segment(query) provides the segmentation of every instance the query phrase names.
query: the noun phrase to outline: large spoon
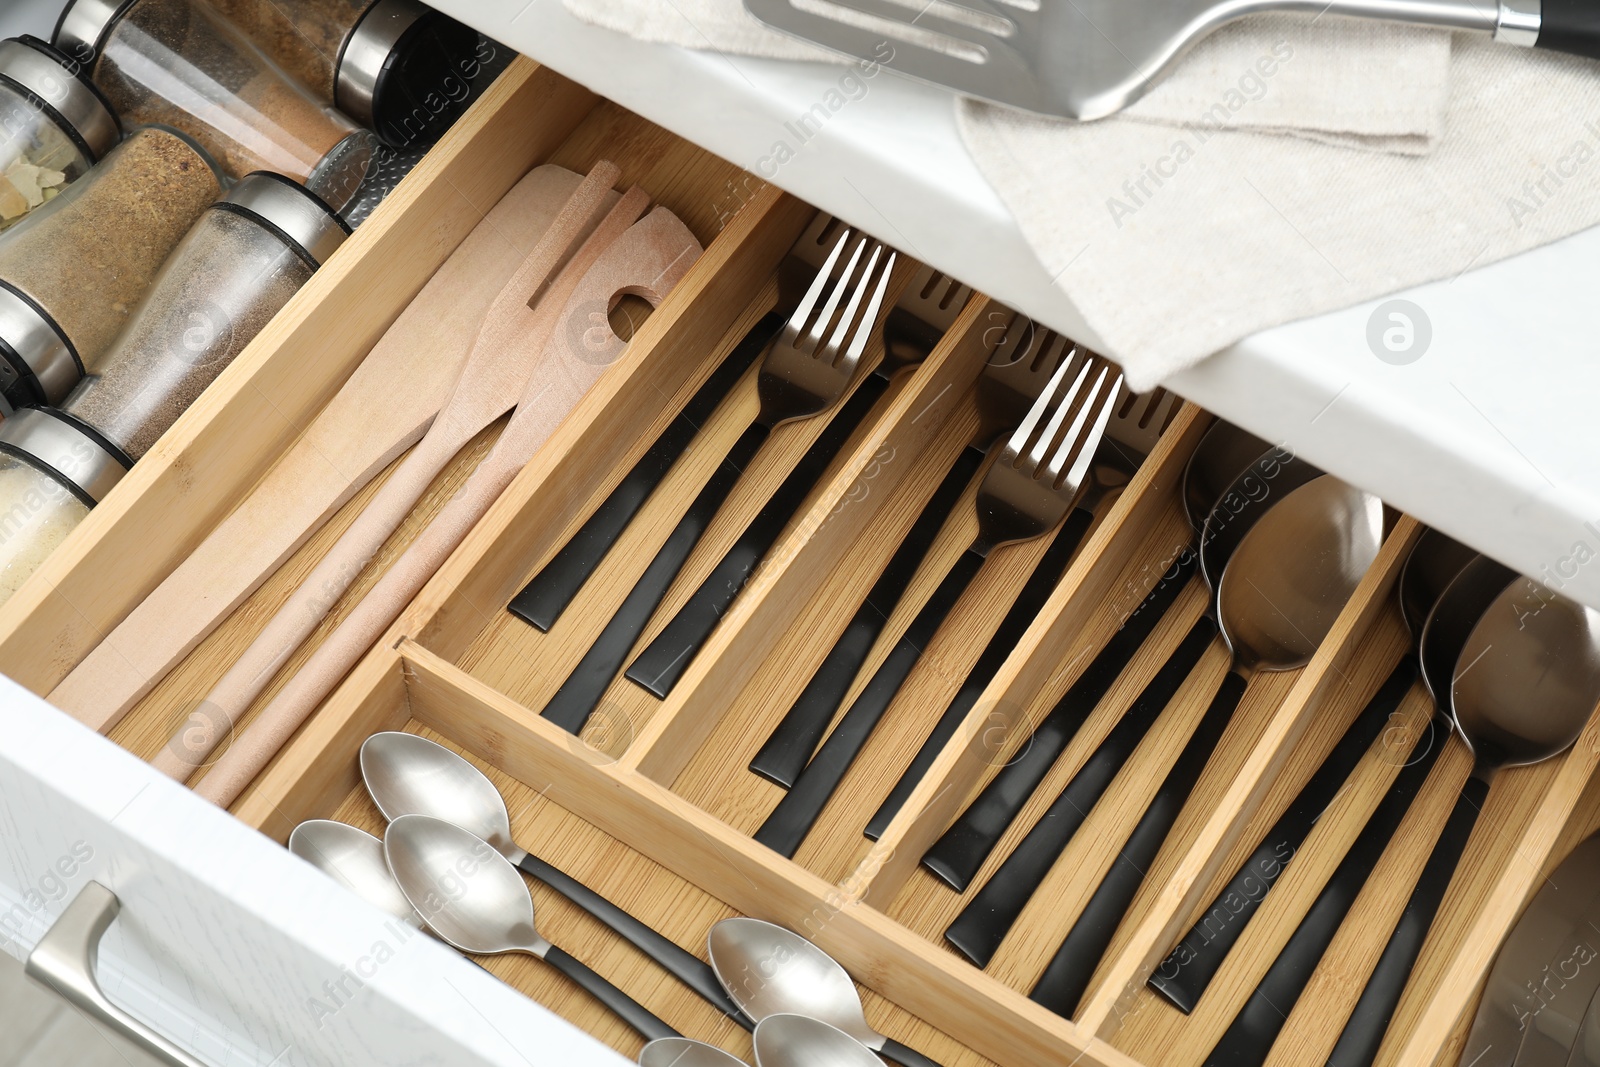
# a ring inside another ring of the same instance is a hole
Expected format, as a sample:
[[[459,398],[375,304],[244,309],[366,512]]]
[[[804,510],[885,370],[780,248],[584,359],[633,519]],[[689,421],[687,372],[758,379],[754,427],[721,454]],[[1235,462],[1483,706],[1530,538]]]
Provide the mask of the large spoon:
[[[668,1037],[649,1041],[638,1054],[639,1067],[747,1067],[744,1061],[713,1045],[684,1037]]]
[[[928,1057],[875,1030],[868,1024],[856,985],[842,966],[809,940],[780,926],[752,918],[738,917],[715,923],[707,940],[711,963],[721,984],[742,1010],[759,1024],[769,1016],[796,1014],[823,1021],[850,1036],[856,1042],[905,1067],[939,1067]],[[774,970],[773,960],[784,961]]]
[[[780,1013],[765,1017],[755,1029],[754,1048],[757,1067],[882,1067],[882,1061],[853,1036],[826,1022],[800,1014]]]
[[[360,760],[363,778],[374,803],[389,820],[412,814],[428,815],[456,824],[489,843],[511,863],[576,904],[742,1026],[751,1027],[721,988],[710,966],[618,906],[514,843],[506,803],[496,787],[480,770],[454,752],[426,738],[403,732],[384,732],[370,736],[362,746]]]
[[[464,952],[485,955],[524,953],[543,960],[591,994],[647,1040],[679,1036],[677,1032],[597,972],[538,934],[533,901],[519,871],[488,843],[454,824],[424,815],[405,815],[391,822],[384,836],[385,859],[402,891],[430,928],[443,940]]]
[[[1389,940],[1328,1061],[1334,1067],[1356,1067],[1373,1062],[1496,774],[1503,767],[1538,762],[1564,752],[1578,737],[1600,698],[1600,612],[1584,607],[1484,556],[1468,564],[1446,590],[1424,629],[1421,658],[1424,677],[1436,701],[1474,757],[1474,765]]]
[[[381,840],[353,826],[332,820],[315,819],[302,822],[291,833],[288,846],[292,853],[316,867],[377,908],[414,927],[424,927],[423,920],[401,890],[388,868]]]

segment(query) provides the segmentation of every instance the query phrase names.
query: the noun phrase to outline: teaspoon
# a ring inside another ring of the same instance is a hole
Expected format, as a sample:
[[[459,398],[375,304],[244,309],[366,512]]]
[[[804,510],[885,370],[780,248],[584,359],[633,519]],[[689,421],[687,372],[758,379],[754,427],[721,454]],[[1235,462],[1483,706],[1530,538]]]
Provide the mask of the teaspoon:
[[[538,934],[533,901],[519,871],[487,842],[451,823],[424,815],[405,815],[391,822],[383,838],[388,865],[406,898],[440,938],[464,952],[484,955],[523,953],[542,959],[592,995],[648,1040],[681,1035],[598,973]]]
[[[853,1036],[826,1022],[800,1014],[780,1013],[765,1017],[755,1028],[754,1046],[757,1067],[882,1067],[882,1061]]]
[[[316,819],[303,822],[292,831],[288,843],[291,852],[320,869],[370,904],[412,926],[423,928],[423,920],[403,893],[388,869],[381,840],[353,826],[332,820]]]
[[[649,1041],[638,1054],[639,1067],[748,1067],[742,1060],[717,1047],[704,1042],[682,1037],[667,1037]]]

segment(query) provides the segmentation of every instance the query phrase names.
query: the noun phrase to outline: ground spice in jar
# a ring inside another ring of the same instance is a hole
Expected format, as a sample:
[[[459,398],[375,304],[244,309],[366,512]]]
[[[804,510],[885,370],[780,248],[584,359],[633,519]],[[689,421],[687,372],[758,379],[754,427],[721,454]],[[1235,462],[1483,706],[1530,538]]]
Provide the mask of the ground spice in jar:
[[[12,456],[0,454],[0,602],[7,600],[63,541],[89,513],[89,507],[52,476]]]
[[[236,26],[289,74],[324,101],[331,103],[334,99],[337,64],[346,38],[371,5],[372,0],[211,0],[211,5]]]
[[[206,158],[182,137],[162,129],[142,129],[131,135],[87,175],[0,238],[0,281],[25,294],[52,319],[87,371],[93,371],[99,358],[125,326],[165,260],[204,209],[221,195],[220,181]]]

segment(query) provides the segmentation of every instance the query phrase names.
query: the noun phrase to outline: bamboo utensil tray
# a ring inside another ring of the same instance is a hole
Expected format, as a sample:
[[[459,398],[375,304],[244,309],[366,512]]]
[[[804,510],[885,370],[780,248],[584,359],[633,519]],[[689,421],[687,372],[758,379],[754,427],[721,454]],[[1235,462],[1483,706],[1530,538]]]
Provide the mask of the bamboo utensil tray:
[[[1025,737],[1190,538],[1177,497],[1182,468],[1210,417],[1185,406],[1128,489],[1106,503],[1061,584],[885,835],[874,845],[860,832],[961,681],[1049,540],[1002,550],[962,600],[793,862],[749,840],[780,794],[744,767],[806,680],[976,424],[971,390],[1007,313],[979,295],[925,363],[897,378],[666,701],[618,680],[580,741],[536,715],[756,406],[748,375],[559,624],[543,635],[505,612],[510,599],[616,483],[775,296],[774,271],[812,209],[525,59],[520,60],[0,613],[0,670],[44,694],[249,490],[481,215],[532,165],[549,161],[580,171],[607,157],[687,223],[708,250],[676,292],[637,328],[628,349],[384,638],[233,810],[280,842],[302,818],[337,817],[381,833],[381,820],[358,784],[357,748],[375,730],[422,730],[483,766],[507,795],[517,839],[695,952],[716,919],[741,912],[784,924],[813,938],[868,987],[867,1014],[876,1027],[947,1065],[1195,1065],[1229,1023],[1404,760],[1431,711],[1416,688],[1247,930],[1195,1015],[1185,1018],[1145,990],[1143,980],[1226,880],[1398,661],[1407,644],[1391,591],[1418,526],[1404,517],[1311,665],[1254,682],[1072,1021],[1035,1006],[1025,995],[1104,871],[1227,664],[1213,649],[1106,795],[986,972],[941,947],[940,933],[964,901],[917,868],[918,857]],[[1600,822],[1600,720],[1565,757],[1499,778],[1390,1031],[1380,1063],[1452,1062],[1498,943],[1546,871]],[[1279,1040],[1273,1063],[1323,1063],[1469,767],[1464,749],[1446,753]],[[376,490],[370,486],[123,720],[113,738],[148,759]],[[539,912],[551,935],[680,1030],[749,1057],[748,1037],[585,915],[536,885]],[[992,871],[1162,662],[1204,603],[1196,581],[1083,727],[971,891]],[[682,602],[827,421],[818,418],[779,429],[675,583],[654,627]],[[632,1055],[639,1040],[573,986],[526,960],[494,959],[489,968],[612,1046]],[[898,636],[971,531],[960,505],[867,666]],[[447,469],[380,558],[397,555],[482,457],[498,424]],[[364,576],[290,666],[291,671],[372,583]],[[915,268],[896,271],[891,298]]]

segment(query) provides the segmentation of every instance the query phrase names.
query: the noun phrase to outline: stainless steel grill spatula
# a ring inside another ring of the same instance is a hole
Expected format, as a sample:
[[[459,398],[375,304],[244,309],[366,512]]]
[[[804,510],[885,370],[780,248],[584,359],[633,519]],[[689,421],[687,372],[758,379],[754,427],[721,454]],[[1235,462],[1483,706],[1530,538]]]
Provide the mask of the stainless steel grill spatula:
[[[766,25],[822,46],[973,97],[1036,112],[1086,121],[1111,115],[1142,97],[1201,37],[1242,16],[1270,11],[1296,11],[1377,19],[1486,33],[1503,42],[1600,58],[1600,0],[745,0],[747,10]]]

